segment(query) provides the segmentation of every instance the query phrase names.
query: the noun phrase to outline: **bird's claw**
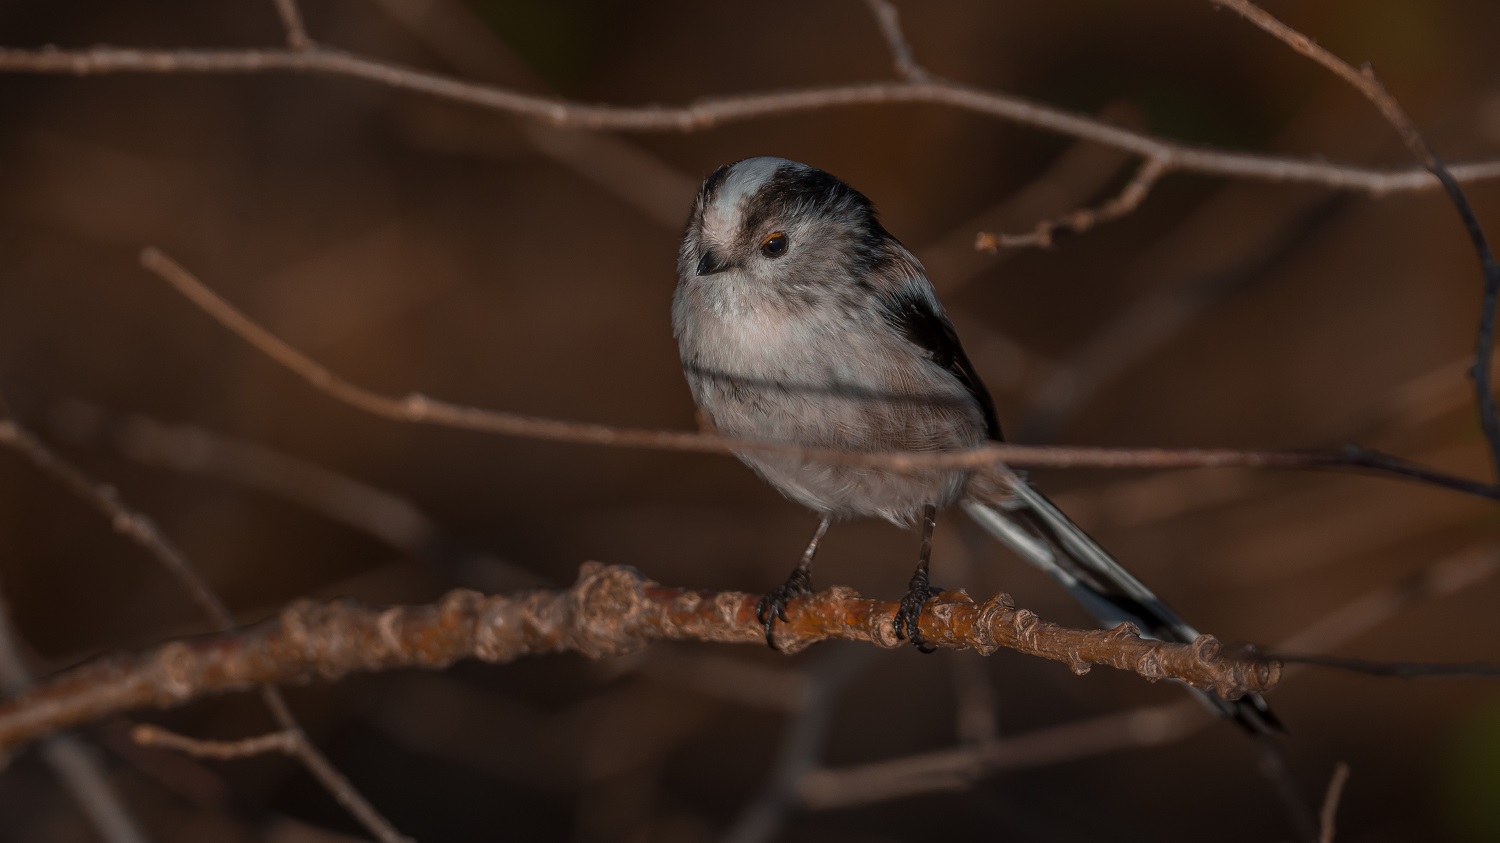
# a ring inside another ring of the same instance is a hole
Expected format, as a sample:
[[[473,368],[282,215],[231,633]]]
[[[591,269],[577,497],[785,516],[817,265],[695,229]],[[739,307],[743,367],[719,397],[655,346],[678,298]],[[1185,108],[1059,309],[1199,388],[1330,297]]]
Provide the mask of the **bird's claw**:
[[[812,594],[810,574],[800,567],[793,571],[782,585],[763,596],[757,605],[757,617],[764,630],[767,644],[773,649],[779,649],[774,639],[774,626],[776,619],[788,623],[787,604],[791,599]]]
[[[919,628],[920,615],[927,601],[941,593],[942,589],[929,586],[925,580],[919,582],[914,579],[909,590],[901,599],[893,621],[893,627],[897,638],[909,640],[921,653],[933,653],[938,647],[926,641]]]

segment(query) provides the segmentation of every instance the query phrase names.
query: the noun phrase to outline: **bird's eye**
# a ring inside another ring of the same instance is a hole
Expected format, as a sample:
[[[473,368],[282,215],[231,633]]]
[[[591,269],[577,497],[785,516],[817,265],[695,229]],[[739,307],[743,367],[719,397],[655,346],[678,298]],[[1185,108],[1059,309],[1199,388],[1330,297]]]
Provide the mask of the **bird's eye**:
[[[762,242],[760,248],[763,254],[774,259],[786,253],[788,246],[788,241],[784,232],[778,231],[767,236]]]

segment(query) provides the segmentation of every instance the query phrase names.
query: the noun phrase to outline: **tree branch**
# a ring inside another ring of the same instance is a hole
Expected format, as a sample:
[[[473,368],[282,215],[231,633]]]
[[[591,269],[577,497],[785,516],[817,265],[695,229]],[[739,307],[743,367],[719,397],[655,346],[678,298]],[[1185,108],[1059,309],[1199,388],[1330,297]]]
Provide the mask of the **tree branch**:
[[[993,254],[1003,249],[1027,247],[1050,248],[1054,243],[1059,233],[1080,234],[1101,223],[1113,221],[1136,210],[1148,196],[1155,184],[1172,169],[1165,159],[1148,158],[1118,193],[1096,207],[1077,209],[1058,218],[1037,223],[1031,231],[1024,234],[999,234],[982,231],[975,236],[974,249]]]
[[[1167,744],[1183,739],[1220,720],[1195,701],[1184,699],[1164,705],[1155,705],[1010,735],[986,745],[965,745],[838,768],[825,768],[807,773],[799,789],[804,807],[817,810],[840,809],[931,792],[950,791],[970,787],[976,780],[995,773],[1055,765],[1112,752]],[[1286,638],[1268,655],[1277,656],[1281,650],[1331,650],[1382,625],[1414,605],[1460,593],[1500,571],[1500,549],[1487,543],[1440,561],[1401,582],[1379,586],[1331,612],[1311,626]],[[1286,661],[1281,678],[1286,679],[1313,665]]]
[[[1292,469],[1357,469],[1414,480],[1492,499],[1500,499],[1500,487],[1448,474],[1365,449],[1351,446],[1340,451],[1257,451],[1226,449],[1136,449],[1021,445],[998,441],[973,449],[936,453],[899,452],[859,453],[804,448],[783,443],[729,438],[697,432],[637,429],[551,419],[453,404],[414,393],[398,398],[379,394],[343,379],[294,348],[230,304],[155,246],[142,250],[141,263],[237,336],[326,395],[370,414],[399,422],[428,424],[492,434],[605,446],[723,454],[744,450],[793,455],[822,462],[878,467],[900,472],[939,468],[987,469],[1005,483],[1011,468],[1040,467],[1152,468],[1237,467]]]
[[[313,42],[309,36],[296,0],[273,0],[279,18],[284,28],[288,47],[294,51],[304,51],[313,47]]]
[[[157,528],[151,518],[125,505],[113,488],[100,484],[57,455],[12,417],[4,399],[0,394],[0,447],[10,448],[99,512],[120,533],[142,548],[173,576],[218,628],[228,631],[236,626],[226,604],[192,564],[186,555]],[[298,738],[293,754],[319,783],[382,843],[402,843],[406,840],[308,738],[277,688],[264,685],[259,695],[279,727]]]
[[[687,105],[624,106],[592,104],[524,94],[508,88],[483,85],[319,46],[303,49],[133,49],[102,46],[75,50],[0,48],[0,72],[85,75],[135,73],[162,74],[248,74],[282,72],[313,73],[357,79],[411,92],[536,119],[562,128],[646,132],[691,132],[759,118],[860,105],[927,104],[947,106],[1118,148],[1143,158],[1162,161],[1174,171],[1290,183],[1303,183],[1376,194],[1438,187],[1440,182],[1425,169],[1381,170],[1329,163],[1317,159],[1225,151],[1169,140],[1012,95],[978,89],[947,80],[873,82],[706,98]],[[1449,168],[1459,182],[1500,177],[1500,160],[1485,160]]]
[[[41,747],[41,754],[45,762],[105,843],[149,843],[149,838],[119,792],[115,788],[97,754],[79,735],[60,735],[45,741]],[[0,690],[7,694],[20,694],[32,687],[33,681],[14,628],[6,595],[0,589]],[[0,752],[0,768],[6,760]]]
[[[1369,100],[1396,131],[1413,156],[1438,180],[1460,217],[1480,264],[1483,279],[1481,311],[1475,349],[1475,360],[1471,371],[1480,426],[1487,440],[1496,477],[1500,482],[1500,408],[1496,404],[1492,384],[1492,358],[1497,308],[1500,304],[1500,266],[1491,250],[1473,209],[1454,174],[1428,146],[1415,124],[1381,82],[1369,64],[1356,68],[1257,6],[1250,0],[1209,0],[1215,4],[1230,9],[1301,54],[1326,68],[1348,83]]]
[[[889,0],[865,0],[867,5],[892,55],[893,65],[899,77],[912,82],[928,81],[931,77],[928,73],[915,59],[913,51],[900,24],[899,12]]]
[[[175,733],[151,724],[139,724],[130,731],[131,739],[141,746],[154,747],[175,750],[195,757],[230,760],[272,753],[277,753],[295,757],[299,750],[300,736],[297,732],[280,731],[234,741],[203,740]]]
[[[625,654],[656,640],[757,643],[765,639],[756,611],[759,595],[664,588],[627,567],[587,563],[573,588],[488,597],[470,590],[455,590],[434,604],[375,609],[348,602],[292,604],[277,617],[231,632],[168,643],[145,653],[102,659],[66,672],[0,703],[0,752],[111,714],[147,707],[167,708],[205,696],[259,685],[333,681],[352,673],[408,668],[440,669],[467,657],[500,664],[525,656],[572,652],[595,658]],[[1248,651],[1227,651],[1210,635],[1186,645],[1143,639],[1128,624],[1111,630],[1074,630],[1046,622],[999,595],[979,604],[961,591],[944,593],[929,604],[920,621],[924,638],[939,646],[989,654],[1001,648],[1062,662],[1081,675],[1097,664],[1134,672],[1149,680],[1174,679],[1230,699],[1275,687],[1281,664]],[[828,639],[864,641],[889,649],[904,645],[891,628],[896,603],[864,599],[848,589],[837,587],[791,602],[790,621],[777,627],[779,648],[791,653]]]
[[[1318,843],[1333,843],[1336,832],[1336,817],[1339,804],[1350,774],[1350,769],[1347,763],[1340,761],[1336,766],[1328,786],[1323,805],[1320,811]]]

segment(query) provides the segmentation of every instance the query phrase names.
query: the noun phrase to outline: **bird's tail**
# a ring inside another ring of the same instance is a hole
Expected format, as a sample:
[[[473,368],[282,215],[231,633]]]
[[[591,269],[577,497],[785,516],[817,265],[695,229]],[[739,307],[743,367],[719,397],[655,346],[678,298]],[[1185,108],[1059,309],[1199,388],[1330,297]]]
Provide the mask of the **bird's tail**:
[[[1020,478],[1012,476],[1007,499],[993,504],[970,498],[961,504],[970,517],[1010,548],[1061,583],[1086,610],[1107,627],[1126,622],[1134,624],[1143,636],[1171,642],[1190,643],[1200,634],[1124,568],[1045,497]],[[1258,736],[1283,728],[1262,697],[1252,693],[1232,702],[1195,689],[1195,693],[1210,707]]]

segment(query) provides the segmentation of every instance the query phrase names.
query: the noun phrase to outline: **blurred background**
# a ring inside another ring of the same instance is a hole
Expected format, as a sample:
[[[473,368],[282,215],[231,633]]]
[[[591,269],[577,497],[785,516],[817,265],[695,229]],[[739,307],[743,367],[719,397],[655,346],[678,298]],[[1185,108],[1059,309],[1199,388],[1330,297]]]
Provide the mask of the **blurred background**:
[[[763,119],[692,134],[584,135],[346,79],[284,75],[0,77],[0,386],[19,419],[162,526],[248,623],[299,597],[423,603],[458,585],[497,591],[569,583],[584,560],[632,565],[670,586],[761,591],[782,582],[816,522],[730,458],[576,447],[393,424],[334,402],[245,346],[138,266],[140,248],[155,244],[297,348],[366,387],[568,419],[680,429],[694,425],[668,322],[677,239],[697,182],[721,163],[763,153],[803,160],[833,172],[874,198],[888,227],[924,260],[1014,440],[1096,445],[1299,447],[1360,442],[1476,478],[1489,473],[1465,374],[1480,303],[1477,263],[1453,209],[1435,192],[1374,197],[1303,187],[1170,175],[1137,213],[1044,250],[975,253],[977,231],[1016,232],[1113,194],[1137,165],[1113,151],[935,106],[862,107]],[[797,656],[707,645],[662,647],[613,663],[566,657],[364,677],[288,691],[315,742],[403,832],[421,840],[896,840],[963,839],[1284,840],[1295,830],[1255,747],[1231,726],[1203,718],[1179,689],[1102,669],[1083,677],[1028,657],[823,646]],[[1493,660],[1500,640],[1497,509],[1454,493],[1368,476],[1223,471],[1168,474],[1049,471],[1034,479],[1197,626],[1227,640],[1380,659]],[[1325,72],[1208,2],[977,2],[899,5],[916,57],[932,72],[1190,142],[1396,168],[1409,160],[1371,106]],[[634,104],[892,77],[890,54],[866,6],[854,0],[733,4],[519,0],[303,0],[308,29],[318,42],[456,76],[585,101]],[[1321,670],[1291,673],[1271,700],[1287,726],[1285,788],[1316,806],[1338,760],[1353,770],[1339,816],[1339,841],[1500,840],[1500,687],[1476,681],[1395,681]],[[36,672],[210,628],[170,578],[91,510],[13,454],[0,454],[0,585]],[[1265,6],[1354,64],[1368,60],[1449,162],[1500,155],[1500,7],[1488,0],[1333,0]],[[132,745],[123,719],[86,730],[104,769],[154,841],[339,841],[364,834],[297,763],[277,756],[216,763]],[[272,2],[5,1],[0,20],[6,46],[248,47],[283,43]],[[1056,587],[951,517],[940,524],[933,579],[981,596],[1004,590],[1048,620],[1089,623]],[[917,540],[885,524],[839,524],[824,543],[815,580],[891,599],[903,593]],[[98,840],[33,750],[0,771],[0,841]],[[239,738],[273,728],[254,694],[139,717],[198,737]],[[1481,220],[1500,233],[1500,182],[1467,188]]]

